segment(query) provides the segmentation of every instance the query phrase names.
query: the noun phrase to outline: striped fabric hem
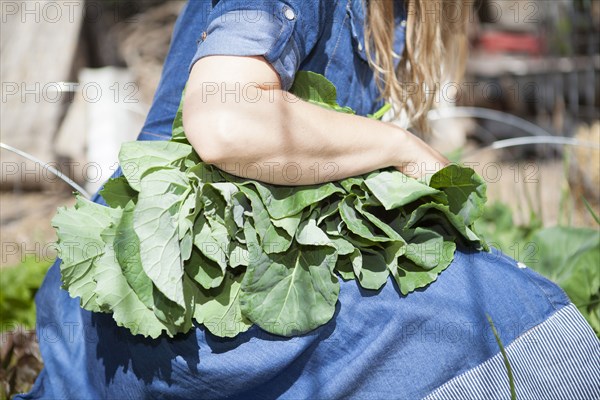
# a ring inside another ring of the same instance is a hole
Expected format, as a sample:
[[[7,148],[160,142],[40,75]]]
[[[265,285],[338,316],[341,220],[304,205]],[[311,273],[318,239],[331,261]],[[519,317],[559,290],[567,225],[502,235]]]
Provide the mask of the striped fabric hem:
[[[513,374],[517,400],[552,400],[587,400],[600,399],[600,342],[587,322],[574,305],[571,304],[562,308],[545,321],[525,333],[505,348]],[[510,399],[510,390],[507,370],[500,352],[489,360],[447,382],[425,397],[424,400],[479,400]]]

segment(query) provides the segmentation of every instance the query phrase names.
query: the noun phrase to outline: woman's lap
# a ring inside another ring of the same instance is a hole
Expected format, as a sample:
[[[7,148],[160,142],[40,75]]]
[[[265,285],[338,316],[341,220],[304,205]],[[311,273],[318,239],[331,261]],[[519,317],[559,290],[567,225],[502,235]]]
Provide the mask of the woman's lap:
[[[135,398],[142,397],[195,398],[218,398],[230,396],[237,398],[335,398],[347,396],[361,398],[397,398],[400,389],[404,398],[421,398],[459,375],[476,369],[500,351],[485,315],[491,316],[505,347],[520,341],[525,333],[542,325],[560,311],[573,307],[561,289],[532,271],[516,267],[517,263],[506,255],[458,251],[452,264],[427,288],[402,297],[391,280],[377,293],[360,289],[355,281],[341,282],[340,298],[333,320],[307,335],[288,339],[270,335],[255,327],[233,339],[219,339],[198,328],[172,339],[151,340],[131,335],[124,329],[116,326],[110,315],[91,313],[79,307],[79,301],[60,288],[59,264],[52,267],[36,297],[38,309],[38,333],[45,369],[28,398]],[[585,332],[582,337],[591,347],[591,356],[600,357],[598,347]],[[576,327],[562,327],[573,334],[587,326],[582,322]],[[561,343],[550,343],[549,351]]]

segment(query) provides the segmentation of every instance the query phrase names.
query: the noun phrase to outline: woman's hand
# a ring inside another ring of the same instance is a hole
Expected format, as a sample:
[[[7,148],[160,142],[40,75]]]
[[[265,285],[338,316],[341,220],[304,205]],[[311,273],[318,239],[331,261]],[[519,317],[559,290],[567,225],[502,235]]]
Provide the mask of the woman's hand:
[[[418,137],[403,129],[398,128],[404,132],[403,139],[403,143],[398,149],[398,154],[397,161],[394,165],[395,168],[406,175],[418,179],[426,179],[427,176],[435,173],[451,162],[449,160]]]

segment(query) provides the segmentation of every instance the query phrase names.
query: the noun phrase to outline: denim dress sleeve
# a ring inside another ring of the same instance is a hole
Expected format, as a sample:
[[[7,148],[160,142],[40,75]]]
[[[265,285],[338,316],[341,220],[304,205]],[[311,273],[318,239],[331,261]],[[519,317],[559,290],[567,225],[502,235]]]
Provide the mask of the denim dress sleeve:
[[[117,326],[110,315],[82,310],[78,301],[61,288],[60,259],[52,266],[36,296],[37,320],[36,332],[45,366],[31,391],[15,399],[330,399],[506,399],[511,397],[504,360],[488,322],[488,314],[496,326],[512,368],[518,399],[600,399],[600,343],[589,325],[559,287],[496,249],[491,253],[457,249],[453,263],[430,285],[403,297],[391,279],[376,293],[363,289],[354,281],[340,281],[339,298],[332,321],[304,335],[288,338],[268,334],[256,326],[232,339],[217,338],[200,326],[173,338],[147,339]],[[336,84],[339,103],[351,106],[363,115],[374,110],[380,102],[364,50],[364,6],[360,0],[213,1],[193,0],[187,3],[177,22],[158,89],[139,140],[167,140],[191,64],[200,57],[216,54],[263,55],[275,68],[287,88],[298,69],[322,73]],[[398,24],[396,50],[401,53],[404,25]],[[105,204],[97,193],[92,201]]]
[[[237,1],[220,0],[208,15],[208,24],[206,30],[202,32],[197,50],[191,62],[190,69],[197,60],[203,57],[213,55],[254,56],[263,56],[273,67],[280,77],[283,89],[288,90],[291,86],[296,72],[301,62],[313,48],[323,28],[325,20],[325,1],[316,0],[266,1],[255,0]]]

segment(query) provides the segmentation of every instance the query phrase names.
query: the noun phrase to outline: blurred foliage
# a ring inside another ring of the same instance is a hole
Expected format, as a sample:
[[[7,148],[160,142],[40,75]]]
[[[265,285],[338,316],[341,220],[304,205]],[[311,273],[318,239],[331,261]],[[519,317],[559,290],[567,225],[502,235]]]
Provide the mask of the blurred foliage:
[[[29,329],[35,328],[35,307],[33,299],[51,263],[47,260],[40,260],[40,256],[32,255],[27,257],[18,265],[10,267],[5,267],[0,270],[0,324],[2,332],[20,326]]]
[[[31,388],[33,383],[43,367],[39,350],[34,331],[25,331],[20,329],[10,332],[6,332],[2,334],[0,352],[0,399],[7,399],[16,394],[28,392]]]
[[[35,335],[35,310],[34,297],[51,263],[35,255],[30,255],[17,265],[0,269],[0,324],[1,328],[0,351],[0,399],[6,399],[15,394],[29,391],[35,379],[41,370],[43,365]]]
[[[509,207],[501,203],[495,203],[488,206],[484,215],[476,224],[477,230],[490,244],[556,283],[562,288],[600,337],[600,267],[600,230],[596,229],[559,226],[544,228],[536,217],[532,215],[532,223],[528,226],[518,226],[513,223],[512,213]]]

